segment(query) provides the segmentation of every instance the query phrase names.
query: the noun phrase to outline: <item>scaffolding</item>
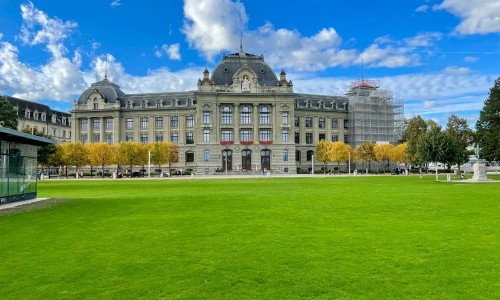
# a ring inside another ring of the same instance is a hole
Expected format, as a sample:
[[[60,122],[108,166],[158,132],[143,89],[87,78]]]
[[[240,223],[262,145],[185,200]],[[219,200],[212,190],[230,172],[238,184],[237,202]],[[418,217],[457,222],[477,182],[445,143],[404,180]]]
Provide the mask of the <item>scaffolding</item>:
[[[350,143],[353,148],[367,141],[378,143],[389,143],[395,145],[399,142],[402,136],[404,123],[404,104],[403,100],[394,98],[391,92],[380,88],[377,82],[362,79],[351,84],[351,88],[347,94],[348,99],[349,129]]]

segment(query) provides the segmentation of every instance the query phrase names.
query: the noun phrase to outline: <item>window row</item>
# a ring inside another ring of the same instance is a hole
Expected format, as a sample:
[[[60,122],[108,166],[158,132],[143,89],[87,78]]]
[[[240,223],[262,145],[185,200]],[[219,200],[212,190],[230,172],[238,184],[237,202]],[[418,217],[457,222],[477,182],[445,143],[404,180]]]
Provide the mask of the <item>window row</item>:
[[[305,144],[309,144],[311,145],[315,143],[313,139],[313,133],[308,132],[305,136]],[[295,144],[301,144],[300,134],[299,132],[295,132],[295,134],[294,138]],[[337,134],[332,134],[331,137],[331,142],[335,142],[339,141],[339,135]],[[320,133],[319,135],[318,133],[318,137],[317,141],[326,140],[326,134],[322,133]],[[348,144],[350,142],[349,139],[349,135],[344,135],[344,143]]]
[[[339,129],[338,118],[332,118],[331,121],[331,129],[333,130],[337,130]],[[305,117],[305,127],[308,128],[312,128],[313,126],[313,117]],[[318,128],[326,128],[326,118],[318,118]],[[301,127],[300,126],[300,117],[296,116],[295,118],[294,116],[294,126],[297,128]],[[349,127],[349,121],[345,119],[344,120],[344,129],[348,129]]]
[[[240,115],[239,123],[245,125],[252,124],[252,110],[250,106],[242,106],[239,111]],[[221,124],[233,124],[233,108],[230,106],[223,106],[221,110]],[[258,112],[259,116],[259,124],[271,124],[271,109],[267,106],[261,106]],[[281,122],[284,126],[289,124],[289,112],[281,112]],[[206,111],[203,114],[203,124],[210,124],[210,112]]]

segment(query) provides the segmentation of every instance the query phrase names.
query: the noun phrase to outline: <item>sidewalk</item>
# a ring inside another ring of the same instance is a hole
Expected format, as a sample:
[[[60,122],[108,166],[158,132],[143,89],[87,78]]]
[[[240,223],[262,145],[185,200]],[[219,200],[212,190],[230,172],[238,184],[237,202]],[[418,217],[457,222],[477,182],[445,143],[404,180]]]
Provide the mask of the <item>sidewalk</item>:
[[[48,199],[50,198],[36,198],[34,199],[26,200],[22,201],[12,202],[13,203],[0,204],[0,210],[4,210],[13,208],[18,206],[30,204],[37,202],[43,201]]]

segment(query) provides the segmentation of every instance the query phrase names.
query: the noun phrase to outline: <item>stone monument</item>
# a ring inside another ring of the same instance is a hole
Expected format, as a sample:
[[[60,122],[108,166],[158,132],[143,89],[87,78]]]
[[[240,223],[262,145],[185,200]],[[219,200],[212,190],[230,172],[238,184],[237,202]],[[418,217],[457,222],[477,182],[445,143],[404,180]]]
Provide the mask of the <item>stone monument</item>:
[[[488,179],[486,175],[486,165],[484,164],[478,163],[474,163],[473,168],[473,174],[472,181],[487,181]]]

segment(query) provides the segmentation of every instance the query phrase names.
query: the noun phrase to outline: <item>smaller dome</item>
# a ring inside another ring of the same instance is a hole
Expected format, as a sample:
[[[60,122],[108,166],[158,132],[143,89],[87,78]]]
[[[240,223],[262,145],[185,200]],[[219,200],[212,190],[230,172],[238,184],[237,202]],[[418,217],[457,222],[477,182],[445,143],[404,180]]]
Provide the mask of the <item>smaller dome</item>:
[[[117,99],[125,95],[125,93],[121,90],[119,86],[113,83],[106,78],[104,80],[91,84],[91,86],[81,94],[78,100],[78,104],[85,104],[92,93],[97,93],[101,94],[108,103],[116,103]]]

